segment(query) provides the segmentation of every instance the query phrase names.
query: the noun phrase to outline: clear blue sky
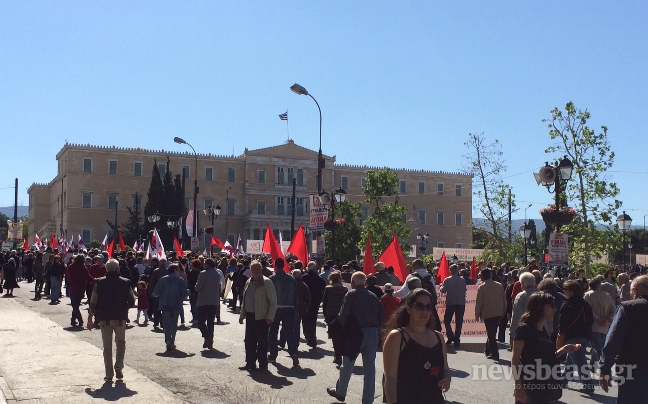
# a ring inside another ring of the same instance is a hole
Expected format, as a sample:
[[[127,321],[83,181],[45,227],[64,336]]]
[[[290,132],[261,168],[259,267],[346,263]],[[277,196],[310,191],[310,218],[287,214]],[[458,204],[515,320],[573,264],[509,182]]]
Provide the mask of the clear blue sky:
[[[55,155],[66,142],[143,147],[185,151],[171,140],[176,136],[184,137],[200,151],[223,154],[280,144],[286,140],[286,125],[277,116],[289,109],[290,135],[300,146],[318,149],[318,111],[311,99],[293,94],[288,87],[297,81],[319,100],[323,114],[323,151],[344,163],[454,171],[459,169],[468,132],[481,132],[502,142],[509,169],[507,175],[521,207],[534,203],[527,215],[538,218],[538,209],[551,202],[552,196],[535,183],[532,173],[548,159],[543,150],[551,143],[542,121],[553,107],[563,107],[568,100],[592,112],[591,127],[609,126],[609,140],[618,157],[610,175],[619,184],[624,207],[638,225],[648,211],[645,156],[648,121],[648,51],[648,6],[646,2],[547,2],[470,2],[394,1],[260,2],[256,1],[130,2],[36,2],[6,1],[0,2],[0,134],[3,152],[0,206],[13,205],[13,178],[20,177],[20,202],[27,204],[26,188],[33,182],[49,182],[56,174]],[[514,217],[524,217],[522,209]]]

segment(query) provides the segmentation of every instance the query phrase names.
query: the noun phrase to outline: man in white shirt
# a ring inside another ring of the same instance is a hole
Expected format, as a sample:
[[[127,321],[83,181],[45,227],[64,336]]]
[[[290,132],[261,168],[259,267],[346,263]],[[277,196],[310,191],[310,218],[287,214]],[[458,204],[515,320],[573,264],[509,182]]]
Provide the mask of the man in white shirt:
[[[412,262],[412,266],[413,272],[409,274],[403,283],[403,286],[397,291],[393,293],[393,296],[401,298],[407,295],[410,291],[407,285],[407,281],[413,277],[417,276],[417,277],[421,278],[421,281],[430,275],[429,279],[434,287],[434,279],[425,268],[423,263],[421,259],[417,259]],[[436,293],[433,294],[436,296]]]

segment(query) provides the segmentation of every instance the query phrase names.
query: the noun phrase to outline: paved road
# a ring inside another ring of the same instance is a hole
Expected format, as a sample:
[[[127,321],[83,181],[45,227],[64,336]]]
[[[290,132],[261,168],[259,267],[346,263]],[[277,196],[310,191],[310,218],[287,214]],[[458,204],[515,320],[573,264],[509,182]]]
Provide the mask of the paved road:
[[[231,312],[223,306],[221,317],[225,324],[216,326],[213,352],[202,350],[202,340],[199,330],[194,328],[180,329],[176,340],[177,352],[172,355],[165,353],[164,337],[161,332],[155,332],[149,322],[148,327],[131,324],[127,332],[126,364],[176,394],[177,398],[192,403],[335,403],[333,399],[326,394],[325,387],[334,385],[337,378],[337,370],[332,361],[332,346],[327,338],[323,321],[318,324],[319,347],[315,352],[309,352],[302,340],[299,368],[291,368],[292,362],[285,351],[281,351],[276,365],[270,365],[270,374],[247,373],[236,369],[244,363],[243,326],[238,324],[238,315]],[[483,341],[466,339],[462,344],[462,350],[455,352],[451,350],[448,358],[453,377],[451,389],[446,395],[448,403],[512,403],[512,381],[474,380],[474,366],[493,364],[478,352],[483,349]],[[70,327],[71,306],[68,299],[64,297],[60,305],[49,305],[47,300],[34,301],[30,291],[34,285],[21,282],[21,288],[14,291],[16,301],[59,324],[63,329],[96,346],[102,347],[100,332]],[[587,396],[566,388],[562,403],[615,403],[616,390],[608,394],[598,391],[593,396]],[[360,402],[362,387],[362,362],[358,358],[347,397],[348,404]],[[381,403],[382,354],[378,353],[376,364],[377,372],[376,403]],[[501,349],[502,364],[508,366],[510,355],[502,344]],[[191,317],[187,303],[185,307],[187,324]],[[132,308],[130,318],[135,319],[136,310]],[[101,379],[104,375],[87,375]]]

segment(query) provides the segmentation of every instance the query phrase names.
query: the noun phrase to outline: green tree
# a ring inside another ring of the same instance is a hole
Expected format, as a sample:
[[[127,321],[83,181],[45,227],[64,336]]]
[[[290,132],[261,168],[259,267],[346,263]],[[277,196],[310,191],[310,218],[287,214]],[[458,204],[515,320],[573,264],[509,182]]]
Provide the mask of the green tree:
[[[11,219],[6,215],[2,213],[0,213],[0,239],[5,240],[7,239],[8,231],[8,225],[7,221]]]
[[[373,212],[364,222],[362,228],[362,237],[358,247],[364,251],[367,235],[371,240],[372,253],[380,254],[392,240],[395,232],[399,240],[404,256],[408,255],[411,248],[410,244],[404,241],[411,235],[411,231],[406,225],[405,219],[407,211],[405,207],[399,204],[398,190],[399,181],[395,171],[387,168],[378,171],[372,170],[366,171],[366,181],[362,191],[366,202],[372,205]]]
[[[361,209],[362,204],[360,202],[353,204],[348,201],[335,204],[335,219],[343,219],[340,228],[335,231],[335,259],[344,262],[356,259],[360,252],[359,243],[362,236],[362,230],[359,222],[362,216]],[[325,231],[324,233],[327,256],[332,256],[333,238],[333,234],[329,231]]]
[[[160,214],[163,213],[163,203],[165,195],[164,194],[164,189],[161,176],[156,159],[154,159],[151,182],[147,194],[147,202],[144,209],[144,216],[147,218],[156,213]],[[145,220],[145,232],[147,233],[159,224]]]
[[[122,224],[122,228],[125,229],[123,233],[124,240],[127,245],[133,245],[135,241],[138,241],[142,238],[143,234],[141,211],[141,207],[140,207],[142,195],[136,193],[134,197],[138,200],[132,207],[126,206],[129,213],[128,221]]]
[[[589,111],[578,110],[572,102],[567,102],[564,112],[555,107],[550,113],[551,117],[542,121],[548,124],[550,139],[557,143],[547,148],[545,152],[568,157],[574,165],[572,180],[567,184],[566,194],[568,199],[577,201],[579,213],[582,220],[575,221],[565,228],[573,239],[573,247],[570,251],[570,260],[573,265],[585,268],[587,277],[591,276],[590,264],[593,255],[601,254],[607,245],[592,237],[595,233],[597,223],[611,225],[622,202],[616,199],[620,191],[616,183],[610,181],[606,173],[613,164],[615,156],[607,139],[607,127],[602,126],[599,133],[587,126],[590,115]]]
[[[469,133],[469,140],[465,144],[469,151],[463,157],[464,164],[461,171],[465,174],[473,176],[475,184],[474,189],[474,194],[478,199],[478,210],[486,220],[487,224],[484,230],[487,234],[482,237],[482,245],[485,250],[489,250],[487,254],[496,256],[501,260],[513,260],[516,255],[507,233],[508,225],[509,196],[512,210],[515,208],[515,196],[511,191],[511,187],[503,182],[502,175],[507,169],[499,140],[489,142],[484,133],[478,134]]]

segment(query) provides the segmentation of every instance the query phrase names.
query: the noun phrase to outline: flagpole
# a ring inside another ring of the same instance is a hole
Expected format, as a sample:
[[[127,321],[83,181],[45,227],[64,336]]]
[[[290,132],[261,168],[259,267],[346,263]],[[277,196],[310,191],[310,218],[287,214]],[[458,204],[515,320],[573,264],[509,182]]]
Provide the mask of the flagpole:
[[[290,140],[289,129],[289,125],[288,120],[289,122],[288,115],[288,108],[286,111],[287,117],[286,121],[287,125],[287,130],[288,140]]]

